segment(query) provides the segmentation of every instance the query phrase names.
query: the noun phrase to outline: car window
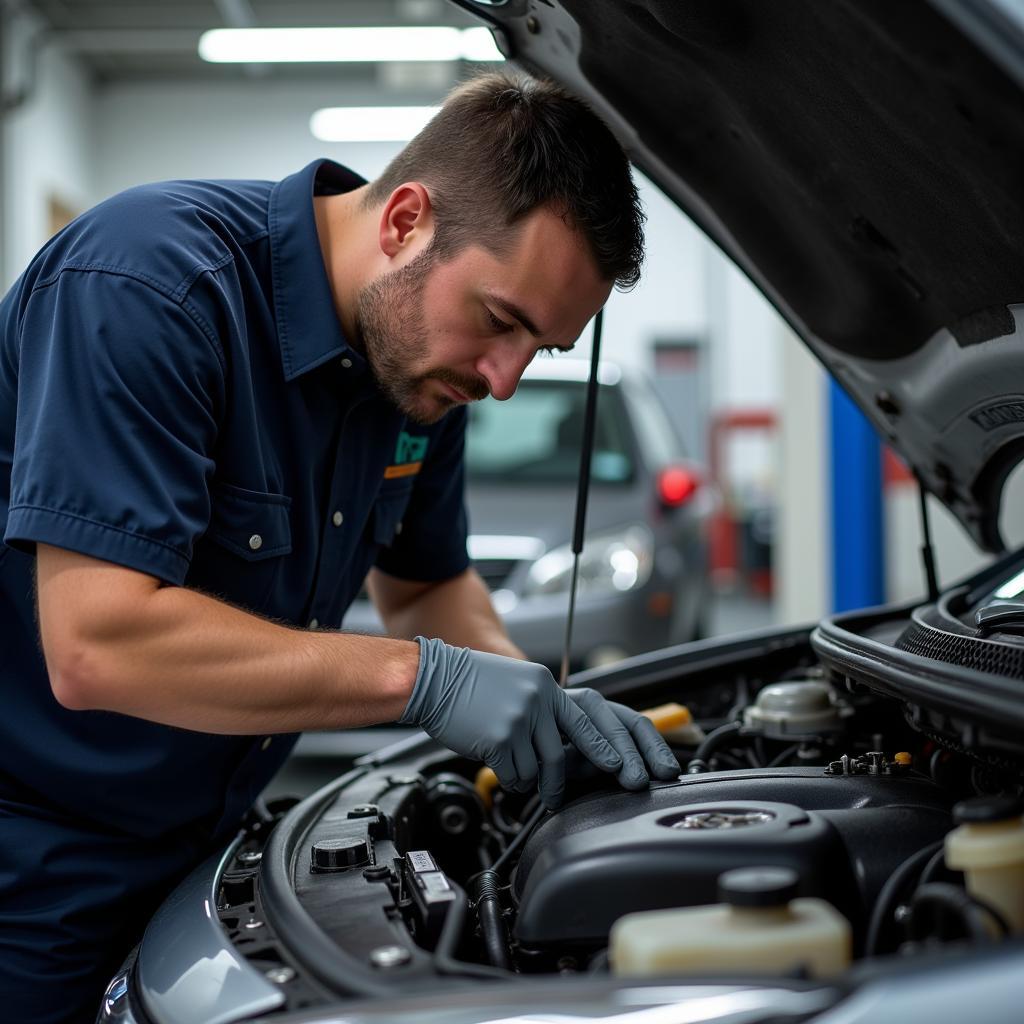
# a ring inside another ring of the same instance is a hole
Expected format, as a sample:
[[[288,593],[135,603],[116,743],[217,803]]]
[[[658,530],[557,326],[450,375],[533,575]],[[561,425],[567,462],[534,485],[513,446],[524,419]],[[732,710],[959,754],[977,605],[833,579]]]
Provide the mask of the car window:
[[[583,382],[523,380],[513,398],[504,402],[486,401],[470,406],[466,443],[466,469],[469,482],[502,483],[573,483],[577,477],[583,432],[586,386]],[[601,386],[598,400],[595,445],[591,472],[594,483],[625,484],[632,480],[634,468],[630,444],[631,437],[621,396],[615,387]]]
[[[648,465],[659,467],[667,465],[679,459],[683,455],[681,442],[664,408],[653,391],[645,388],[642,393],[634,384],[623,380],[623,387],[628,388],[633,399],[631,406],[634,410],[634,425],[642,448],[646,455]]]

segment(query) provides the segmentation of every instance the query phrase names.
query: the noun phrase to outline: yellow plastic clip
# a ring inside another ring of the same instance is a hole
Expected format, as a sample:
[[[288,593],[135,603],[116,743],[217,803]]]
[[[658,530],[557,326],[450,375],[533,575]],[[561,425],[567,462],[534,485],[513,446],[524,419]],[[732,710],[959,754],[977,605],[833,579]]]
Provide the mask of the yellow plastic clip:
[[[493,770],[485,766],[477,772],[474,783],[477,794],[488,809],[492,806],[494,790],[498,788],[499,782],[497,777]]]
[[[686,706],[672,702],[642,711],[643,715],[651,720],[660,733],[664,734],[692,724],[692,714]]]

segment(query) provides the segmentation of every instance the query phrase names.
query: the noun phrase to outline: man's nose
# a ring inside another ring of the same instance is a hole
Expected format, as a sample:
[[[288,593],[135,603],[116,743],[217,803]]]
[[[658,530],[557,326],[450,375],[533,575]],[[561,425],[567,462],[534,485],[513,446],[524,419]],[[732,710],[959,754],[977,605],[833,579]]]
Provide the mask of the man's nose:
[[[502,343],[494,345],[477,363],[476,370],[487,382],[492,396],[498,400],[506,400],[513,396],[524,371],[535,354],[536,349],[532,339],[528,341],[516,339],[518,343],[512,343],[512,339],[503,339]]]

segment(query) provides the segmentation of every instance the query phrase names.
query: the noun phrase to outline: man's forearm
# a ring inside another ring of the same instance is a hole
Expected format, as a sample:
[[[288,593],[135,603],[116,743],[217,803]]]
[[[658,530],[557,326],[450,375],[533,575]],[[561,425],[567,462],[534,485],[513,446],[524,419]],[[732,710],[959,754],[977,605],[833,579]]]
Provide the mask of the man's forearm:
[[[458,576],[423,589],[412,598],[389,610],[380,608],[390,635],[401,637],[426,636],[439,638],[450,644],[525,660],[525,655],[511,640],[493,607],[487,587],[474,570],[468,570]]]
[[[44,649],[55,694],[68,708],[110,710],[184,728],[223,734],[255,734],[356,726],[395,720],[406,707],[418,667],[419,647],[406,641],[294,629],[272,623],[203,594],[180,587],[156,585],[150,578],[131,572],[126,595],[124,583],[127,571],[69,553],[57,553],[50,571],[40,571],[40,615]],[[88,608],[78,595],[88,590]]]

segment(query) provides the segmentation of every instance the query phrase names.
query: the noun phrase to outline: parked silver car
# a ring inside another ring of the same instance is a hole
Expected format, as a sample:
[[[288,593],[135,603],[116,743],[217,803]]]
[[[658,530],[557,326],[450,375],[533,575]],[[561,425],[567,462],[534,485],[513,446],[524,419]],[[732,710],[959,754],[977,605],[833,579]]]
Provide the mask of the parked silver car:
[[[698,465],[686,456],[681,442],[649,380],[611,362],[601,362],[585,543],[581,563],[570,663],[573,669],[607,663],[703,635],[709,603],[707,528],[715,493]],[[533,659],[555,669],[561,663],[572,561],[571,543],[589,364],[581,359],[539,358],[528,368],[515,396],[506,402],[484,401],[470,407],[466,442],[467,504],[470,526],[469,553],[514,641]],[[343,628],[378,632],[382,627],[365,596],[350,609]]]

